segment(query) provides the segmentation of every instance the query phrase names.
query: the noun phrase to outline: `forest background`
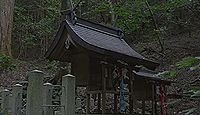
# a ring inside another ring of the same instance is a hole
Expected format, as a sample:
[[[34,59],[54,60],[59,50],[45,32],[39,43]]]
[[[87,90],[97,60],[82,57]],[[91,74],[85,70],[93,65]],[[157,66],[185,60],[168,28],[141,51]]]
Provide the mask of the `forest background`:
[[[140,53],[146,57],[159,62],[161,65],[157,71],[164,73],[168,79],[176,80],[176,84],[171,87],[171,92],[182,93],[195,89],[190,85],[190,83],[196,79],[200,78],[199,66],[200,46],[200,14],[200,0],[80,0],[73,0],[73,4],[77,16],[109,26],[112,26],[120,28],[124,31],[125,39],[128,43]],[[59,71],[63,65],[55,61],[51,62],[44,59],[44,55],[52,41],[61,21],[61,14],[60,12],[69,8],[67,0],[1,0],[0,4],[0,79],[1,85],[6,86],[12,83],[11,81],[25,79],[26,72],[33,69],[39,69],[45,71],[50,76],[54,76],[64,74],[59,72]],[[183,110],[194,111],[197,101],[181,100],[181,102],[177,102],[172,108],[176,106],[176,110],[172,109],[172,112],[180,112]],[[179,106],[184,102],[188,106]],[[199,87],[194,87],[196,89],[200,89]]]

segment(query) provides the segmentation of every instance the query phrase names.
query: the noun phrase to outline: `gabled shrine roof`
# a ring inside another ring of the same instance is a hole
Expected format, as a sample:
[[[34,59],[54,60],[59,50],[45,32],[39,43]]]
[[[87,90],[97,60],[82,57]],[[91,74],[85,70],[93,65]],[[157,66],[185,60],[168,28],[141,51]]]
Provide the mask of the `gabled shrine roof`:
[[[103,50],[107,50],[111,51],[125,55],[142,59],[144,59],[144,57],[135,51],[126,43],[124,39],[120,37],[121,35],[120,36],[121,31],[120,30],[113,30],[109,32],[106,31],[106,29],[109,30],[108,26],[107,28],[103,26],[98,28],[98,27],[95,28],[94,23],[92,24],[94,27],[92,27],[88,25],[86,25],[82,19],[78,18],[78,20],[75,25],[66,20],[67,25],[81,38],[82,38],[83,42],[84,42],[92,46],[94,46]],[[119,34],[117,34],[118,32],[119,31]],[[110,32],[114,31],[113,32],[113,33]],[[88,23],[87,21],[86,23]],[[98,26],[100,26],[99,24]]]
[[[140,54],[138,53],[129,46],[123,38],[123,33],[120,29],[114,28],[109,27],[92,22],[72,15],[68,14],[68,19],[64,20],[60,27],[59,31],[57,34],[55,39],[46,54],[46,58],[50,59],[54,59],[56,57],[54,52],[56,52],[58,48],[57,47],[61,48],[60,47],[62,43],[63,44],[60,39],[61,39],[61,35],[58,35],[63,33],[63,31],[67,31],[71,37],[73,41],[74,42],[80,46],[81,46],[86,49],[107,56],[111,56],[111,57],[120,59],[129,63],[133,63],[139,65],[143,65],[151,69],[155,69],[159,64],[150,60],[147,59]],[[60,55],[56,54],[59,58]]]

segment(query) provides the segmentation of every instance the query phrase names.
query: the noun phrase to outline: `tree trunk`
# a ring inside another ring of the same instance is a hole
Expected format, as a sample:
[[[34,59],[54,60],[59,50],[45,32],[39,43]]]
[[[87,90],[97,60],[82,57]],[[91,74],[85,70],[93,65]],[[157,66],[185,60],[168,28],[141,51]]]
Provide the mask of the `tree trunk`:
[[[0,0],[0,53],[2,53],[10,56],[12,55],[11,52],[11,37],[13,24],[13,20],[14,6],[15,0]]]

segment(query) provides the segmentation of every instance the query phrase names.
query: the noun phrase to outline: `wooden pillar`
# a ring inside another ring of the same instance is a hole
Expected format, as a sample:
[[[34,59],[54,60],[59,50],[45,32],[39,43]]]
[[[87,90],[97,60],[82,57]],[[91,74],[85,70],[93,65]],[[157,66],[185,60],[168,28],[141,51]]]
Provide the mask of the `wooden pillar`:
[[[155,109],[155,114],[157,115],[157,89],[155,84],[154,88],[154,92],[155,96],[154,94],[155,101],[154,103]]]
[[[116,94],[114,94],[114,112],[115,114],[118,113],[117,108],[118,110],[117,104],[118,106],[118,95]]]
[[[169,99],[167,95],[167,86],[165,84],[164,89],[164,91],[165,103],[168,103],[169,101]],[[167,111],[166,109],[166,114],[168,114]]]
[[[105,114],[106,112],[106,80],[104,76],[103,80],[103,84],[102,97],[102,114]]]
[[[90,114],[90,94],[87,93],[86,98],[86,114]]]
[[[133,99],[134,95],[133,97],[134,92],[133,85],[133,75],[131,69],[129,69],[129,82],[130,80],[129,87],[129,108],[130,114],[133,114]]]
[[[155,111],[154,102],[155,101],[154,94],[154,85],[152,83],[152,115],[155,115]]]
[[[155,103],[154,101],[155,111],[155,115],[157,115],[157,101],[155,96]]]
[[[142,115],[145,115],[145,105],[146,107],[145,103],[145,99],[143,99],[142,102]]]
[[[106,112],[106,67],[105,66],[106,62],[101,62],[102,66],[102,115],[104,115]]]
[[[102,111],[100,110],[101,108],[101,93],[98,93],[98,106],[97,104],[98,112]]]
[[[101,110],[101,93],[98,93],[97,97],[98,95],[97,105],[97,109],[99,113]]]
[[[157,115],[157,108],[156,95],[156,88],[155,84],[152,84],[152,115]]]
[[[168,91],[166,84],[164,87],[164,98],[165,96],[164,100],[165,98],[165,103],[168,103],[169,101],[169,99],[167,95],[167,89]],[[166,110],[166,112],[167,112],[167,111]]]

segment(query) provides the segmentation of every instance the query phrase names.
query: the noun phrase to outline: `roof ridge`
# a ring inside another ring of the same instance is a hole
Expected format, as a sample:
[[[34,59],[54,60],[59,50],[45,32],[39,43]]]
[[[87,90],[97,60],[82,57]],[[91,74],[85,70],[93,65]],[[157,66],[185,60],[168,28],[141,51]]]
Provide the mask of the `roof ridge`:
[[[99,30],[109,33],[116,35],[120,37],[123,36],[123,31],[119,28],[111,27],[101,24],[90,21],[87,20],[76,16],[77,20],[78,23],[91,27],[96,29]]]
[[[97,29],[98,28],[90,27],[90,26],[79,23],[76,23],[76,25],[86,28],[99,32],[110,36],[116,37],[120,39],[121,39],[120,36],[119,36],[115,34],[111,33],[101,30]]]

